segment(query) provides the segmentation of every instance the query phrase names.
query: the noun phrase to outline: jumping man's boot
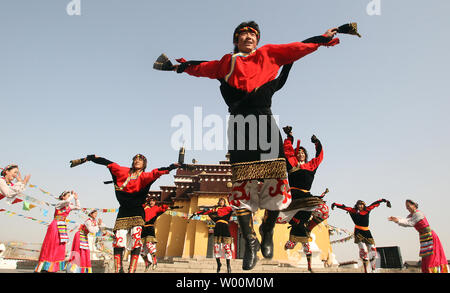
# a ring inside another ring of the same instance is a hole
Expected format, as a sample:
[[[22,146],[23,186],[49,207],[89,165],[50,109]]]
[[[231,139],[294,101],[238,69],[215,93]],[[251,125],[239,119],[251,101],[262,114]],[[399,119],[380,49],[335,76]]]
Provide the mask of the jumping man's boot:
[[[241,209],[236,211],[237,216],[239,224],[245,243],[245,253],[244,253],[242,269],[245,270],[250,270],[254,268],[257,262],[257,253],[260,248],[260,244],[257,238],[253,228],[253,220],[251,211],[245,209]]]
[[[279,211],[272,211],[266,210],[264,216],[263,221],[259,228],[259,230],[261,237],[261,250],[263,257],[269,259],[273,258],[273,240],[274,228],[277,218],[279,214]]]

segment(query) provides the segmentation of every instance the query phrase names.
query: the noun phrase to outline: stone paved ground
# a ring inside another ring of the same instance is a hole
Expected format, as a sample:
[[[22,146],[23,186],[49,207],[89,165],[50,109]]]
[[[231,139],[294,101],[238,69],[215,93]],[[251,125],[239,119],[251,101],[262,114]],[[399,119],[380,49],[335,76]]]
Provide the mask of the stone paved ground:
[[[149,269],[147,273],[216,273],[216,263],[215,259],[194,259],[172,258],[173,259],[160,260],[156,270]],[[292,266],[286,263],[270,260],[259,260],[255,268],[250,271],[246,271],[242,270],[242,260],[238,259],[231,261],[232,273],[284,273],[309,273],[306,268],[301,268]],[[363,273],[363,269],[335,267],[315,267],[312,272],[321,273]],[[93,273],[106,273],[113,272],[114,266],[112,260],[108,261],[93,261]],[[25,261],[18,263],[17,270],[0,270],[0,272],[10,272],[21,273],[32,272],[36,265],[36,261]],[[420,268],[405,268],[403,269],[379,269],[379,273],[420,273]],[[143,263],[140,262],[137,269],[137,273],[144,273],[145,268]],[[221,273],[226,273],[226,263],[223,259]],[[129,263],[124,261],[124,269],[128,269]]]

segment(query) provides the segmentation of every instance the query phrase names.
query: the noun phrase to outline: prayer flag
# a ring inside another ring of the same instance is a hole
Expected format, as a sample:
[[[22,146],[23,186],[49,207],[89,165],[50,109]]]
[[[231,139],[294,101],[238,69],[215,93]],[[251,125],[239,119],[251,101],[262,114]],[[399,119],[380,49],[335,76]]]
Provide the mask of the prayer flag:
[[[22,200],[17,198],[11,203],[13,204],[18,203],[24,201]]]
[[[23,205],[22,209],[28,211],[30,210],[30,205],[27,201],[23,201]]]

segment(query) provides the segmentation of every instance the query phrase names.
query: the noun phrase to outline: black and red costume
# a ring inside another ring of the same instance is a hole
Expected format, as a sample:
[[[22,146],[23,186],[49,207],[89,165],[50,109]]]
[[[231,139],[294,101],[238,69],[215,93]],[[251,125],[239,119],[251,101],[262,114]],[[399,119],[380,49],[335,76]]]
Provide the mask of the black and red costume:
[[[292,197],[288,191],[289,185],[286,177],[287,169],[283,148],[283,144],[280,132],[271,111],[272,95],[284,85],[293,62],[315,51],[322,45],[329,46],[339,43],[339,39],[328,38],[323,36],[317,36],[304,41],[277,45],[269,44],[256,49],[249,53],[238,52],[234,54],[226,54],[220,60],[208,61],[187,61],[183,59],[177,59],[181,63],[177,69],[177,73],[185,72],[196,77],[206,77],[219,80],[221,93],[228,107],[230,115],[228,127],[228,134],[230,161],[232,166],[233,186],[228,199],[232,207],[237,210],[236,214],[246,243],[243,265],[243,270],[251,270],[256,264],[257,259],[256,253],[261,248],[253,228],[252,213],[260,209],[266,209],[266,214],[260,229],[262,240],[262,253],[264,257],[269,258],[273,257],[273,230],[279,211],[288,207]],[[236,28],[234,35],[234,41],[239,33],[246,30],[257,32],[259,41],[259,29],[256,24],[243,23]],[[276,79],[279,69],[284,66],[280,76]]]
[[[211,219],[211,220],[215,222],[214,233],[214,243],[220,244],[221,243],[228,244],[232,244],[232,238],[229,229],[229,221],[232,215],[233,209],[229,206],[222,207],[218,207],[197,213],[199,215],[208,215]]]
[[[284,142],[284,151],[290,167],[288,173],[289,184],[292,197],[291,205],[285,210],[281,214],[278,220],[281,224],[290,221],[294,226],[301,222],[303,227],[310,232],[312,228],[324,220],[328,217],[328,209],[321,197],[313,196],[310,191],[317,169],[323,160],[324,154],[321,142],[314,135],[310,140],[315,144],[316,154],[314,158],[301,164],[297,156],[300,149],[300,140],[298,140],[296,149],[294,151],[293,143],[294,139],[292,135],[288,135]],[[293,227],[291,232],[296,231],[297,227]],[[314,215],[310,222],[309,219],[311,215]]]
[[[343,210],[347,211],[349,213],[352,220],[355,225],[354,232],[354,242],[356,243],[363,242],[369,244],[375,245],[375,242],[371,233],[369,229],[369,217],[370,213],[373,209],[377,207],[383,202],[388,202],[384,199],[380,199],[367,206],[360,212],[356,207],[348,207],[342,204],[334,203],[332,204],[332,208],[336,207]]]
[[[309,243],[311,240],[310,233],[314,227],[323,221],[328,218],[328,208],[321,197],[313,196],[310,191],[317,169],[323,160],[324,154],[321,142],[314,136],[310,139],[315,145],[316,153],[315,157],[308,161],[301,163],[298,158],[298,153],[300,150],[300,140],[297,141],[297,146],[295,151],[293,145],[294,139],[290,132],[284,142],[284,151],[290,167],[288,173],[289,184],[292,197],[292,201],[290,205],[287,209],[280,212],[279,223],[284,223],[289,222],[291,225],[290,236],[285,246],[286,249],[293,249],[299,241],[303,246],[303,250],[307,257],[308,263],[308,269],[311,270],[311,252]]]
[[[156,254],[157,250],[156,245],[158,241],[155,234],[155,224],[158,217],[168,211],[166,210],[180,208],[177,206],[170,207],[170,206],[164,204],[160,205],[156,205],[151,206],[147,201],[143,206],[145,215],[144,218],[145,223],[144,223],[141,236],[143,248],[141,254],[145,262],[146,270],[147,270],[151,263],[152,265],[152,269],[155,269],[157,264]]]
[[[381,199],[374,202],[367,207],[364,202],[359,200],[353,208],[346,206],[342,204],[333,203],[331,207],[334,209],[334,207],[347,211],[350,215],[355,225],[354,232],[354,242],[358,245],[360,257],[364,265],[364,269],[367,274],[368,270],[368,264],[370,261],[372,271],[375,271],[376,267],[376,260],[377,254],[376,249],[375,242],[371,233],[369,229],[369,216],[371,211],[381,203],[386,202],[388,207],[390,207],[390,202],[385,199]],[[364,204],[364,208],[360,210],[356,207],[360,204]]]
[[[315,157],[301,165],[297,156],[299,151],[300,141],[298,141],[295,151],[293,145],[294,138],[290,134],[284,141],[284,151],[289,164],[291,167],[288,173],[288,177],[291,190],[292,200],[308,198],[312,196],[309,192],[313,183],[316,171],[323,160],[324,156],[323,148],[321,142],[317,138],[313,139],[314,141],[316,153]]]
[[[131,168],[121,166],[116,163],[100,157],[92,159],[93,162],[98,164],[105,165],[111,173],[115,189],[115,195],[120,205],[115,225],[113,230],[128,229],[137,226],[143,226],[145,213],[144,212],[143,205],[152,184],[161,176],[167,174],[176,167],[173,166],[160,168],[155,169],[149,172],[142,172],[136,177],[132,177],[130,173]]]
[[[129,273],[135,271],[142,244],[141,238],[142,228],[145,224],[144,220],[145,216],[143,205],[152,184],[161,176],[165,174],[169,174],[170,170],[175,169],[174,165],[167,167],[155,169],[149,172],[142,171],[136,175],[132,176],[132,170],[128,167],[124,167],[104,158],[90,155],[87,159],[97,164],[106,166],[109,170],[112,176],[115,190],[115,194],[120,206],[113,230],[115,233],[115,238],[113,243],[116,272],[123,271],[122,264],[123,251],[125,247],[131,250],[132,259],[130,263]]]
[[[228,273],[231,273],[231,266],[230,261],[232,258],[232,246],[233,240],[229,230],[229,222],[232,215],[233,211],[232,207],[228,206],[223,206],[195,213],[198,215],[207,215],[215,222],[214,233],[214,256],[217,262],[217,272],[221,271],[220,270],[221,266],[220,258],[224,255],[227,265],[227,269]]]
[[[156,205],[152,206],[146,202],[143,206],[145,215],[144,218],[145,224],[144,222],[141,238],[146,241],[156,243],[157,241],[155,234],[155,223],[158,217],[164,213],[168,210],[171,209],[168,205],[163,204],[160,206]],[[174,208],[178,208],[176,207],[171,207]]]

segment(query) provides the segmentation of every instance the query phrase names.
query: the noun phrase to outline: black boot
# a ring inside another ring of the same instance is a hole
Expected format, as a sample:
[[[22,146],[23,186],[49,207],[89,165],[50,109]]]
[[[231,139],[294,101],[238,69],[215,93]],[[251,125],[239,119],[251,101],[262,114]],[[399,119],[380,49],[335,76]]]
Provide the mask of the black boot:
[[[227,273],[231,273],[231,266],[230,259],[226,259],[227,267]]]
[[[311,265],[311,254],[306,254],[307,262],[307,267],[309,272],[313,273]]]
[[[217,266],[217,273],[219,273],[222,265],[221,264],[220,258],[216,258]]]
[[[257,262],[257,253],[260,248],[260,244],[257,238],[253,228],[253,222],[252,215],[251,211],[245,209],[241,209],[236,212],[239,224],[245,243],[245,251],[243,261],[242,270],[249,270],[253,269]]]
[[[275,223],[279,214],[279,211],[272,211],[266,210],[264,216],[263,221],[259,228],[259,232],[261,236],[261,251],[264,258],[271,259],[273,256],[273,238],[274,230]]]

